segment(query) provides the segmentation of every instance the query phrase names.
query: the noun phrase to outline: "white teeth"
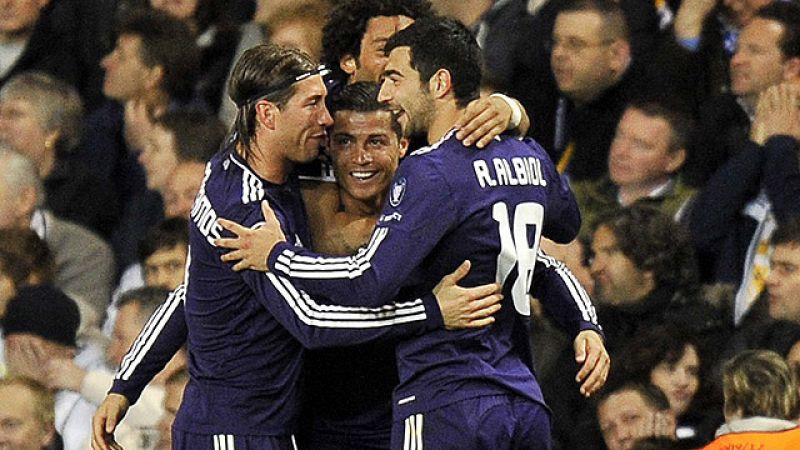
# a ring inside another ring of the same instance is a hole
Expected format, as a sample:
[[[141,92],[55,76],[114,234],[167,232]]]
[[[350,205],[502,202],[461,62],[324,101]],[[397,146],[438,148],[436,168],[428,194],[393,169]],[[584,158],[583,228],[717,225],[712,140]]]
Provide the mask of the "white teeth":
[[[376,174],[378,172],[372,171],[368,171],[370,172],[351,172],[351,176],[355,178],[360,180],[364,180],[370,178]]]

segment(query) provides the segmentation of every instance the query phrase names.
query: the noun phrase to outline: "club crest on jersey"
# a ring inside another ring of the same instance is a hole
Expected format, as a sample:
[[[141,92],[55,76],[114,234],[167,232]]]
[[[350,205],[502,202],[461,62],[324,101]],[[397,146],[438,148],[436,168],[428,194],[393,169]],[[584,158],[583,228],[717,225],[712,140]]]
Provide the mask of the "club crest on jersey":
[[[391,189],[389,201],[392,206],[395,207],[399,206],[404,196],[406,189],[406,178],[402,177],[396,180]]]

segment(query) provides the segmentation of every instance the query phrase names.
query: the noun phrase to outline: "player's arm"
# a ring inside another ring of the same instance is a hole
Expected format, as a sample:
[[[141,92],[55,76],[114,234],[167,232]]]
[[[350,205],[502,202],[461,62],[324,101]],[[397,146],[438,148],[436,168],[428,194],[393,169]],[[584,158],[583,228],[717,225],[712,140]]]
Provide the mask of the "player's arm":
[[[567,333],[574,338],[573,343],[576,359],[581,366],[575,380],[580,384],[580,390],[583,395],[588,397],[602,387],[607,378],[610,365],[610,358],[605,348],[602,331],[597,319],[596,311],[588,295],[569,269],[561,262],[539,251],[531,286],[531,295],[539,299],[546,313]]]
[[[292,284],[311,295],[329,298],[334,305],[381,306],[394,299],[412,272],[430,252],[455,221],[458,213],[452,201],[452,191],[446,183],[446,176],[428,164],[407,160],[398,171],[393,188],[395,200],[385,206],[381,218],[368,243],[352,256],[330,257],[287,243],[277,219],[269,208],[265,210],[265,224],[256,231],[247,231],[228,221],[220,219],[220,225],[240,236],[236,239],[217,239],[215,244],[234,250],[222,256],[223,262],[239,261],[233,268],[238,270],[247,269],[266,270],[291,279]],[[270,255],[266,266],[263,255]]]
[[[469,270],[469,264],[464,264],[453,273],[447,276],[429,293],[418,298],[372,306],[365,305],[354,293],[348,301],[335,304],[323,296],[314,296],[297,287],[290,279],[271,272],[240,271],[240,275],[266,309],[305,346],[311,348],[330,346],[351,345],[383,338],[412,335],[443,327],[458,328],[486,326],[494,321],[491,315],[498,309],[501,298],[498,286],[494,284],[470,288],[459,287],[457,283],[466,276]],[[244,225],[256,226],[262,219],[260,210],[254,208],[243,220]],[[241,233],[254,232],[250,227],[236,225],[234,229]],[[280,228],[284,220],[282,213],[277,209],[277,216],[273,216]]]
[[[182,284],[169,295],[165,302],[153,313],[123,359],[120,367],[115,375],[114,382],[108,394],[94,415],[92,422],[92,444],[95,449],[107,450],[115,447],[113,432],[126,413],[129,406],[136,402],[147,384],[161,371],[186,341],[187,331],[183,307],[185,290]]]
[[[250,271],[240,272],[245,282],[255,293],[257,298],[287,330],[307,348],[353,345],[377,340],[417,335],[432,330],[444,328],[452,329],[477,328],[489,325],[495,321],[492,315],[499,310],[502,296],[499,292],[499,286],[493,284],[469,288],[458,287],[457,283],[469,273],[469,263],[464,263],[454,272],[444,277],[432,292],[412,300],[391,303],[378,307],[351,307],[331,304],[326,298],[318,299],[295,287],[289,279],[275,274]]]

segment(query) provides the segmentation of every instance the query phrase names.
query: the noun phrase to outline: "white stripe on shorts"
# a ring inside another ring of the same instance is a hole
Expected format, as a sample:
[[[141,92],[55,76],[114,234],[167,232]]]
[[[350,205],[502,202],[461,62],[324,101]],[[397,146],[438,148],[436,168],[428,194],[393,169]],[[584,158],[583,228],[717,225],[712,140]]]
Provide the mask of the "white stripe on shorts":
[[[404,442],[403,450],[423,450],[423,414],[417,414],[408,417],[405,419]]]

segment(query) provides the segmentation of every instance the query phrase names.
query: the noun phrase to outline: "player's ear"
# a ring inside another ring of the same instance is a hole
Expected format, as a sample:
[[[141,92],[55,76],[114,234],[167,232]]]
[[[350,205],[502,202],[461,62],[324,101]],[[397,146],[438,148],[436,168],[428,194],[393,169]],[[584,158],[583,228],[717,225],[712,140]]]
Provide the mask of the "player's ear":
[[[433,74],[429,80],[429,91],[435,100],[442,98],[452,91],[452,81],[451,74],[446,69],[439,69]]]
[[[406,154],[410,143],[408,138],[404,137],[400,139],[399,144],[399,158],[403,158]]]
[[[355,73],[358,68],[358,61],[353,55],[349,54],[345,54],[340,58],[339,63],[340,68],[349,76],[347,77],[352,77]]]
[[[275,124],[277,116],[280,112],[280,110],[275,103],[265,100],[260,100],[255,105],[255,112],[256,122],[261,124],[266,128],[272,130],[276,128]]]

